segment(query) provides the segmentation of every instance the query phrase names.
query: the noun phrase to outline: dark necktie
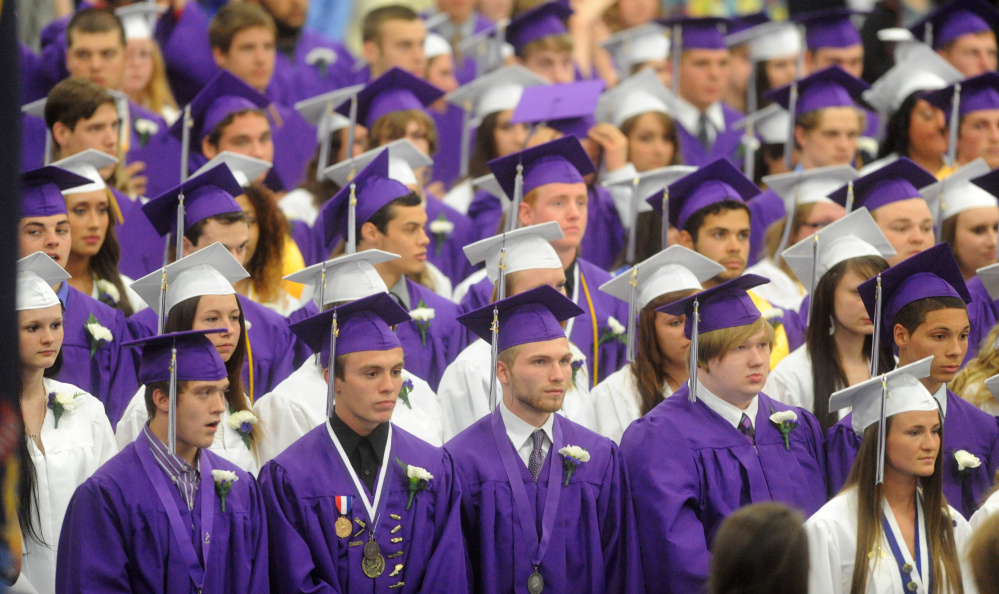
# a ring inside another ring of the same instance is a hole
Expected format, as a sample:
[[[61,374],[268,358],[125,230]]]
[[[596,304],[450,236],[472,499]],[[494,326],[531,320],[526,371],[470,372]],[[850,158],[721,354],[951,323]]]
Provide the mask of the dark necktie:
[[[748,416],[743,412],[738,428],[741,433],[746,436],[750,443],[755,446],[755,431]]]
[[[533,448],[529,457],[529,461],[528,468],[534,479],[535,483],[537,483],[544,461],[543,445],[544,443],[544,433],[542,429],[538,429],[533,432],[531,436]]]
[[[712,143],[709,128],[712,125],[705,113],[701,113],[699,119],[697,136],[700,143],[706,151],[710,151]]]

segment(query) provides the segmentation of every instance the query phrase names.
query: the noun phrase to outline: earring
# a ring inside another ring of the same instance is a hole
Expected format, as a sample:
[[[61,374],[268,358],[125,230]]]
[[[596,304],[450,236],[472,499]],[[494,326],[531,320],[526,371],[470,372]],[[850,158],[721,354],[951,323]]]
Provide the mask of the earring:
[[[830,325],[829,334],[830,336],[834,335],[835,331],[835,320],[833,316],[830,316]]]

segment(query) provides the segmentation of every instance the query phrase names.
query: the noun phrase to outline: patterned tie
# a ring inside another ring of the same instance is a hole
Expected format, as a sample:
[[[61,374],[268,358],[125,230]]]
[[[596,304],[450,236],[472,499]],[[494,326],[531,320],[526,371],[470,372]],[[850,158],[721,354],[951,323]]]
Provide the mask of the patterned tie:
[[[544,442],[544,433],[540,428],[533,432],[531,436],[533,448],[529,457],[529,462],[528,467],[536,484],[544,462],[544,454],[542,449]]]
[[[738,428],[739,430],[748,439],[751,444],[755,446],[755,431],[748,416],[743,412]]]
[[[712,146],[709,128],[712,125],[705,113],[701,113],[699,118],[697,138],[706,151],[710,151]]]

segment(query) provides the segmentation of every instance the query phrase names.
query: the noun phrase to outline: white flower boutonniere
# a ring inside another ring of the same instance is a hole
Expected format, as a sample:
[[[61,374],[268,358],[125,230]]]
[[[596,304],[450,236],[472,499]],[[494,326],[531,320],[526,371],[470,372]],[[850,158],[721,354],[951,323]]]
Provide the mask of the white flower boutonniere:
[[[218,469],[213,469],[212,474],[215,484],[215,490],[220,498],[221,508],[222,512],[225,513],[226,503],[226,498],[232,487],[234,482],[239,479],[235,472]]]
[[[408,397],[414,388],[414,383],[411,378],[407,375],[402,383],[398,398],[401,399],[409,409],[413,408]]]
[[[438,258],[441,254],[443,244],[448,238],[454,230],[454,223],[448,220],[443,212],[434,221],[430,222],[429,229],[435,237],[435,253]]]
[[[244,444],[248,449],[252,449],[251,438],[253,434],[254,425],[258,422],[258,418],[251,412],[247,410],[244,410],[231,413],[226,423],[239,434]]]
[[[156,135],[159,131],[159,125],[154,121],[144,118],[135,118],[133,125],[134,129],[139,138],[141,146],[146,146],[152,137]]]
[[[626,343],[627,328],[611,315],[607,320],[607,324],[598,340],[598,347],[605,343],[616,340],[622,343]]]
[[[113,307],[117,305],[121,297],[118,288],[112,283],[104,279],[95,279],[95,286],[98,292],[98,299],[102,302]]]
[[[47,403],[47,408],[53,411],[55,429],[58,425],[60,419],[65,413],[73,410],[77,404],[76,398],[84,393],[78,392],[72,395],[61,392],[52,392],[48,394]]]
[[[958,465],[959,474],[963,475],[966,474],[968,470],[978,468],[981,464],[980,459],[966,450],[961,449],[954,452],[954,458]]]
[[[563,456],[563,465],[566,471],[566,477],[563,486],[567,486],[573,472],[579,465],[590,460],[590,454],[583,447],[567,445],[559,450],[559,454]]]
[[[113,336],[109,329],[100,324],[92,312],[85,323],[85,328],[90,335],[90,357],[92,358],[101,344],[113,341]]]
[[[790,432],[798,426],[796,412],[789,410],[776,412],[771,408],[770,420],[776,427],[782,436],[784,441],[785,449],[789,452],[790,446],[789,440]]]
[[[426,469],[406,464],[396,457],[396,461],[403,470],[408,480],[409,497],[406,509],[410,509],[416,494],[420,491],[428,489],[430,482],[434,477]]]
[[[776,330],[782,325],[783,321],[784,311],[778,308],[772,308],[762,313],[762,317]]]
[[[431,327],[431,322],[435,317],[435,309],[427,307],[423,299],[421,299],[418,304],[416,309],[409,311],[410,316],[416,324],[420,334],[422,346],[426,347],[426,331]]]
[[[329,66],[337,61],[337,55],[334,50],[324,47],[317,47],[308,52],[305,58],[305,62],[309,65],[317,67],[320,71],[322,78],[328,78],[329,74]]]

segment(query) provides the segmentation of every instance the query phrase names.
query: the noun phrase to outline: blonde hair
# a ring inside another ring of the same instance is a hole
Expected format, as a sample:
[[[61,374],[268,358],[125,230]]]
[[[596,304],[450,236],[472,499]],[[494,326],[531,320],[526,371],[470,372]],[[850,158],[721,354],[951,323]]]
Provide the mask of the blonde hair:
[[[776,333],[770,323],[762,317],[749,324],[715,330],[699,334],[698,339],[697,361],[699,366],[707,366],[708,362],[717,359],[724,359],[729,351],[741,345],[759,332],[764,332],[764,339],[772,350],[776,340]],[[688,362],[691,354],[688,350]]]
[[[532,53],[541,51],[562,52],[573,52],[573,43],[571,37],[567,34],[560,35],[552,35],[540,38],[525,45],[518,54],[520,58],[527,59]]]
[[[999,350],[991,348],[999,337],[999,325],[995,325],[991,330],[979,348],[978,355],[967,364],[954,378],[948,386],[954,393],[980,409],[987,409],[995,405],[995,400],[983,381],[999,372]]]
[[[162,114],[166,107],[176,110],[178,106],[169,86],[166,74],[165,62],[157,43],[150,43],[153,63],[152,75],[141,97],[140,105],[157,114]]]

